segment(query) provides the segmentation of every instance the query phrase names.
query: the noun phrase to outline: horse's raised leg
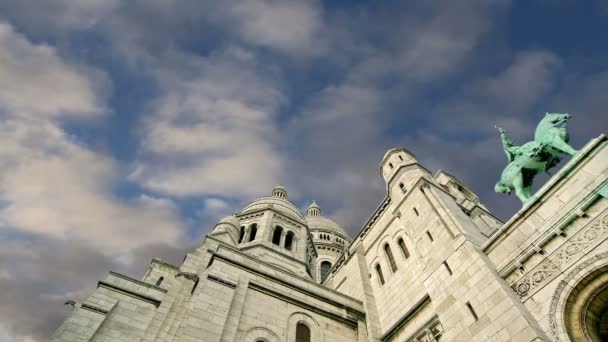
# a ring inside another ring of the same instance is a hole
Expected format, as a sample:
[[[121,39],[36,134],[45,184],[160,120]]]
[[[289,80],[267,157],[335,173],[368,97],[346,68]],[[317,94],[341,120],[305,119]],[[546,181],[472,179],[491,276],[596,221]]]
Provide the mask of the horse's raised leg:
[[[573,156],[578,152],[573,148],[569,145],[569,144],[562,140],[557,139],[553,139],[550,145],[555,148],[571,156]]]

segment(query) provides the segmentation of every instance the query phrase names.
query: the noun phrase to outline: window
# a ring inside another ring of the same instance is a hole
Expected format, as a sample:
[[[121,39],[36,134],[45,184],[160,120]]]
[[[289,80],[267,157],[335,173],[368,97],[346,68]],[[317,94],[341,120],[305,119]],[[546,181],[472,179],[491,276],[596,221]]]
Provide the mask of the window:
[[[404,160],[402,156],[400,155],[398,155],[399,158],[402,162]]]
[[[426,231],[426,233],[431,242],[435,241],[434,240],[430,232],[428,231]]]
[[[378,279],[381,286],[384,285],[385,282],[381,268],[382,267],[378,264],[376,264],[375,268]]]
[[[284,248],[290,251],[292,250],[292,246],[293,242],[294,234],[293,232],[289,231],[286,236]]]
[[[389,262],[389,264],[393,273],[397,271],[397,269],[398,269],[394,258],[390,247],[388,243],[386,245],[385,243],[384,249],[386,256]]]
[[[469,301],[468,303],[467,301],[466,305],[474,319],[476,322],[478,319],[478,317],[475,311]]]
[[[238,243],[244,242],[243,241],[243,240],[245,232],[245,226],[241,226],[240,229],[240,234]]]
[[[282,233],[283,230],[281,226],[276,226],[274,230],[272,239],[272,243],[276,245],[280,245],[280,241]]]
[[[392,163],[389,163],[389,164],[390,169],[394,169],[392,168],[394,167]]]
[[[331,262],[327,261],[323,261],[320,265],[320,280],[323,280],[327,274],[330,270],[332,266]]]
[[[399,183],[399,186],[402,192],[402,193],[406,193],[405,185],[403,183]]]
[[[453,274],[453,273],[448,263],[446,262],[448,261],[444,261],[443,263],[450,276]]]
[[[414,206],[413,210],[417,217],[418,215],[419,217],[419,214],[416,208]]]
[[[298,323],[296,327],[296,342],[310,342],[311,340],[311,336],[310,329],[306,325],[302,323]]]
[[[164,277],[162,276],[160,277],[159,277],[155,285],[158,286],[160,286],[164,279]]]
[[[250,236],[249,241],[253,241],[255,239],[257,231],[257,224],[252,224],[250,227]]]
[[[404,242],[403,238],[399,238],[398,243],[399,246],[402,252],[404,258],[407,259],[408,259],[410,255],[408,250]]]

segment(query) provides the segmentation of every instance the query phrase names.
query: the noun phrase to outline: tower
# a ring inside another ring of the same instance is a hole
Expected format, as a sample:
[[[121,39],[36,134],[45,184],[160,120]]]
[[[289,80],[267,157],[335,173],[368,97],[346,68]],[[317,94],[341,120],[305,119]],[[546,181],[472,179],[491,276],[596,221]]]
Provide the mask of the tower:
[[[321,210],[314,200],[308,208],[306,218],[313,240],[317,253],[316,269],[315,278],[318,283],[322,281],[347,247],[351,241],[346,232],[335,222],[325,217],[321,216]]]
[[[311,277],[314,272],[310,268],[316,258],[316,253],[314,249],[305,218],[294,204],[289,201],[287,191],[284,186],[278,185],[272,191],[270,196],[257,199],[245,206],[241,212],[237,214],[240,224],[240,231],[237,246],[241,251],[281,268],[286,269],[301,275]]]
[[[384,156],[380,165],[380,173],[386,182],[388,195],[393,201],[397,201],[403,197],[414,185],[420,178],[424,178],[428,179],[432,178],[431,172],[419,164],[413,153],[404,148],[394,148],[387,151]]]

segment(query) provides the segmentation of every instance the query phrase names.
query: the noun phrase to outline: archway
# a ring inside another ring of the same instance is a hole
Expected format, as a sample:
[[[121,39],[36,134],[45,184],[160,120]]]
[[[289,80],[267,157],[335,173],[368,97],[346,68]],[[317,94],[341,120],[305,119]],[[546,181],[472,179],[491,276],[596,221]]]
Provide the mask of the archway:
[[[564,321],[566,330],[571,340],[576,341],[590,341],[597,342],[608,341],[608,265],[594,271],[579,281],[570,293],[566,301],[564,311]]]
[[[559,283],[552,298],[549,311],[549,324],[554,341],[606,341],[608,337],[608,252],[604,252],[589,257],[570,270]]]

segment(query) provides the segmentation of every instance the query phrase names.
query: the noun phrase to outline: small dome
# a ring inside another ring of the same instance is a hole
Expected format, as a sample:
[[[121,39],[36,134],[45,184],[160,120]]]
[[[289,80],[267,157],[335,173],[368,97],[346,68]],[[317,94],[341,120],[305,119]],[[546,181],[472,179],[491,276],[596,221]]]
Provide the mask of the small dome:
[[[273,189],[271,197],[265,197],[257,199],[248,204],[242,211],[242,213],[265,209],[272,208],[279,211],[297,218],[303,219],[304,217],[295,205],[290,202],[287,198],[287,193],[285,189],[282,185],[279,185]]]
[[[318,206],[314,200],[313,201],[310,205],[307,210],[307,216],[320,216],[321,211],[319,206]]]
[[[307,216],[306,219],[310,231],[321,230],[328,230],[334,233],[346,238],[350,240],[349,234],[339,225],[335,222],[329,219],[322,216]]]
[[[240,222],[238,218],[233,214],[234,215],[230,215],[223,218],[217,223],[217,225],[222,224],[229,224],[237,228],[238,229]]]
[[[286,189],[285,188],[283,185],[279,184],[274,188],[272,192],[272,196],[275,197],[287,199],[288,198]]]

